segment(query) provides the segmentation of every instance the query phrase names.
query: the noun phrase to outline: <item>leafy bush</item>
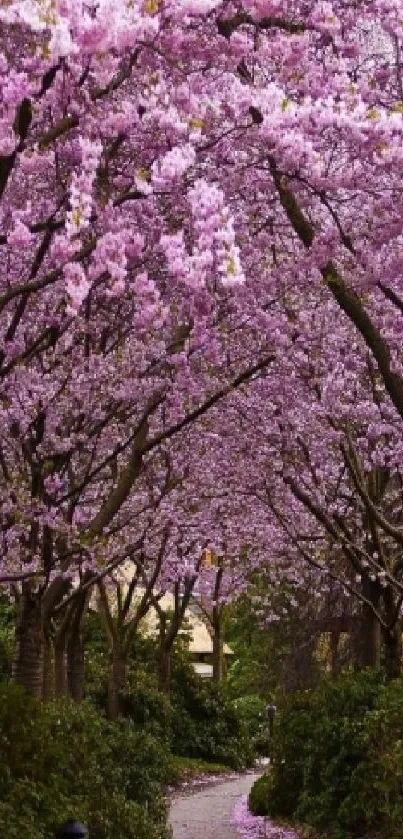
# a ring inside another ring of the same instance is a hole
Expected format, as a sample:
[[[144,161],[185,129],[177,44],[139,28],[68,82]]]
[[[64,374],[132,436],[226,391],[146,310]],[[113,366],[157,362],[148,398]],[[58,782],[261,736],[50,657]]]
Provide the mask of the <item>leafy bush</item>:
[[[172,683],[170,700],[159,691],[155,674],[157,646],[154,640],[137,638],[131,652],[127,683],[121,694],[121,709],[125,718],[166,743],[167,749],[178,755],[226,765],[231,768],[240,769],[252,762],[254,754],[254,743],[255,723],[249,725],[247,712],[242,708],[238,709],[233,701],[228,699],[223,688],[202,681],[192,667],[186,647],[181,639],[174,650],[172,657]],[[107,682],[109,673],[108,654],[106,648],[102,648],[102,641],[97,624],[94,619],[87,629],[94,643],[87,659],[87,694],[101,711],[106,712],[107,700]],[[251,715],[256,717],[258,713],[255,708]]]
[[[277,715],[271,746],[271,758],[272,762],[270,795],[267,801],[267,814],[271,813],[286,818],[293,815],[298,805],[300,793],[303,787],[304,773],[311,738],[312,720],[312,695],[308,692],[291,695],[284,699]]]
[[[379,676],[373,673],[364,672],[357,675],[346,675],[335,681],[325,681],[321,689],[314,694],[311,708],[313,716],[312,725],[312,736],[304,769],[304,782],[296,815],[316,827],[328,826],[334,822],[333,833],[344,838],[348,831],[361,829],[361,819],[345,806],[345,802],[350,794],[352,774],[361,761],[366,759],[366,750],[364,732],[364,722],[367,711],[374,705],[380,687]]]
[[[353,774],[351,784],[351,793],[345,802],[344,809],[349,817],[352,813],[361,827],[372,832],[379,829],[389,839],[399,839],[403,834],[403,719],[402,715],[403,699],[403,679],[397,679],[381,687],[374,708],[367,713],[363,727],[363,741],[366,751],[365,760],[358,765]]]
[[[173,706],[172,727],[172,751],[176,754],[224,764],[234,769],[241,769],[253,761],[253,748],[248,737],[248,732],[233,704],[226,698],[224,690],[215,684],[203,682],[188,664],[181,662],[181,678],[176,671],[171,698]]]
[[[269,805],[269,799],[271,784],[271,779],[269,775],[263,775],[253,784],[248,801],[249,810],[255,815],[260,816],[264,816],[268,815]]]
[[[253,745],[254,749],[256,755],[266,756],[270,754],[271,739],[269,731],[269,723],[266,708],[267,704],[262,698],[257,695],[247,695],[236,699],[233,703],[236,712],[247,731],[250,741]]]
[[[91,649],[90,651],[86,650],[85,657],[85,695],[88,700],[102,712],[106,714],[107,705],[108,681],[110,668],[108,652],[95,649]]]
[[[126,686],[121,695],[121,705],[123,715],[128,718],[136,725],[155,733],[162,739],[169,741],[170,735],[172,715],[172,707],[168,698],[159,691],[156,677],[141,669],[137,669],[130,672]]]
[[[0,596],[0,680],[8,679],[11,676],[12,662],[15,644],[15,606],[7,599]]]
[[[347,805],[347,801],[351,799],[351,777],[366,756],[367,751],[365,731],[366,714],[373,707],[380,689],[380,680],[378,675],[366,672],[361,674],[345,675],[336,681],[326,680],[319,690],[290,696],[282,703],[276,727],[273,748],[273,764],[267,799],[267,813],[274,816],[287,818],[294,817],[318,829],[326,827],[328,835],[344,838],[359,831],[362,826],[361,814]]]
[[[128,722],[111,725],[88,703],[76,704],[64,700],[43,705],[28,697],[14,685],[0,687],[0,751],[2,758],[0,765],[0,835],[12,839],[26,835],[33,839],[52,839],[61,823],[72,816],[89,824],[91,839],[161,839],[165,834],[166,807],[163,795],[164,785],[168,777],[168,759],[165,745],[149,734],[141,732]]]

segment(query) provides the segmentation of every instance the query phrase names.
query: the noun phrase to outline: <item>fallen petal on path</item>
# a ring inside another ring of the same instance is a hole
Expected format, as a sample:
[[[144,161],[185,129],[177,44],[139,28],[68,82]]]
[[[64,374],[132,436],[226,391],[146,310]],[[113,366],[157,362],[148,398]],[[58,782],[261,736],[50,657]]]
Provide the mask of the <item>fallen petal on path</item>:
[[[239,839],[239,834],[236,827],[231,821],[235,803],[243,796],[247,797],[253,783],[259,778],[259,773],[247,773],[231,779],[214,784],[206,785],[201,789],[181,791],[171,799],[169,822],[172,828],[173,839]]]
[[[299,839],[298,833],[294,829],[277,826],[268,821],[263,817],[253,815],[248,808],[248,801],[247,796],[243,795],[237,802],[233,810],[231,821],[241,836],[245,839]]]

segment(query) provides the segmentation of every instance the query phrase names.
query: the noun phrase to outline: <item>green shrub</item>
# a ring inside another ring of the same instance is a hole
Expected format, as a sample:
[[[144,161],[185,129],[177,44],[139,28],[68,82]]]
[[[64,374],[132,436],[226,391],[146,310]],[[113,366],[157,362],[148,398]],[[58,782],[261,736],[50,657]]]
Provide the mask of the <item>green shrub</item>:
[[[364,672],[356,675],[346,675],[335,681],[326,681],[313,697],[312,710],[314,715],[313,736],[311,741],[304,771],[304,783],[296,815],[316,827],[332,826],[333,834],[344,839],[349,832],[361,832],[362,820],[359,812],[346,807],[346,800],[350,796],[352,775],[356,768],[366,757],[366,747],[364,728],[366,714],[374,706],[380,687],[380,679],[378,674]]]
[[[250,810],[254,815],[261,816],[267,816],[269,813],[269,799],[272,780],[270,776],[265,774],[258,778],[253,785],[249,795],[248,804]]]
[[[250,708],[237,706],[226,694],[225,689],[202,681],[192,668],[186,643],[183,637],[179,638],[172,652],[172,679],[170,700],[159,691],[156,678],[158,646],[155,640],[137,635],[134,639],[129,658],[127,683],[120,696],[122,713],[126,718],[166,743],[173,753],[182,756],[222,764],[235,769],[240,769],[252,762],[256,749],[255,734],[262,735],[257,720],[260,712],[253,700]],[[109,655],[102,628],[96,615],[91,615],[88,619],[85,628],[88,645],[86,660],[86,694],[97,707],[105,713],[107,706],[107,686],[109,674]]]
[[[233,703],[236,713],[247,731],[249,739],[253,746],[256,755],[266,756],[270,754],[271,740],[269,729],[269,724],[266,709],[267,704],[259,695],[247,695],[236,699]]]
[[[376,674],[365,672],[358,674],[347,674],[334,681],[326,680],[316,692],[306,692],[288,697],[282,705],[274,736],[272,779],[269,790],[268,810],[271,815],[288,818],[293,817],[306,823],[319,830],[325,827],[329,836],[345,838],[359,832],[362,826],[362,816],[358,808],[347,807],[347,800],[351,799],[351,778],[356,769],[366,758],[365,718],[368,711],[373,707],[380,689],[380,677]]]
[[[144,670],[137,669],[130,672],[125,689],[121,695],[121,701],[122,713],[136,725],[154,732],[162,739],[169,740],[172,716],[172,707],[168,697],[159,691],[156,677]]]
[[[363,728],[363,740],[366,752],[365,759],[356,768],[351,779],[351,793],[345,803],[345,810],[347,815],[355,814],[359,825],[372,832],[378,829],[389,839],[400,839],[403,834],[403,719],[402,715],[403,701],[403,679],[397,679],[381,687],[374,707],[366,716]]]
[[[74,817],[88,823],[91,839],[159,839],[164,836],[166,808],[163,792],[168,775],[168,758],[165,744],[146,732],[142,732],[126,721],[116,724],[109,723],[87,702],[76,704],[65,700],[43,705],[28,697],[14,685],[0,687],[0,836],[16,839],[26,835],[33,839],[54,839],[56,829],[68,818]]]
[[[172,750],[175,754],[202,759],[211,762],[224,764],[234,769],[241,769],[253,761],[253,746],[248,735],[248,731],[232,702],[227,699],[223,688],[215,684],[203,682],[189,665],[181,664],[182,678],[178,678],[178,673],[174,679],[171,699],[173,707],[172,724]]]
[[[102,712],[106,714],[107,706],[108,682],[110,669],[109,658],[109,654],[105,651],[91,648],[90,652],[86,651],[85,658],[85,695],[88,700]]]
[[[8,679],[11,675],[12,665],[15,643],[15,607],[7,598],[0,596],[0,681]]]
[[[313,719],[312,710],[312,697],[309,691],[288,696],[282,703],[277,716],[271,745],[272,775],[272,783],[269,800],[270,813],[287,818],[292,816],[297,808],[301,791],[303,787],[305,765],[309,751],[309,745],[312,738]]]

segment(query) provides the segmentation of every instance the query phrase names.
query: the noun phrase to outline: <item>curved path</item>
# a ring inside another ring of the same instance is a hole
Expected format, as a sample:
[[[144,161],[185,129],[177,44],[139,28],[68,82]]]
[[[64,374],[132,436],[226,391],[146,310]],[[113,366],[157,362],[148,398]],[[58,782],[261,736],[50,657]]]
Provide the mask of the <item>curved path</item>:
[[[217,783],[191,795],[179,795],[173,799],[170,810],[170,816],[169,820],[173,833],[173,839],[239,839],[239,835],[231,822],[232,811],[237,800],[243,795],[248,794],[254,781],[260,776],[261,772],[253,772],[231,780]]]

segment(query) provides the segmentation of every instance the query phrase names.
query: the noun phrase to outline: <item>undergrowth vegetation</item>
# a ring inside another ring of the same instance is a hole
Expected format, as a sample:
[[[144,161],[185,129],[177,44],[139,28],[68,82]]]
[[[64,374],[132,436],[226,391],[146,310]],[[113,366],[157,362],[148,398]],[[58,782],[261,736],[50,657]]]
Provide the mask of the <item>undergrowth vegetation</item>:
[[[89,621],[86,654],[85,701],[75,702],[66,698],[48,701],[31,698],[11,681],[12,634],[9,630],[8,612],[3,611],[0,635],[0,652],[5,649],[0,694],[0,836],[9,839],[54,839],[59,826],[70,817],[88,824],[91,839],[166,839],[166,789],[206,774],[218,775],[242,769],[253,761],[254,755],[249,722],[223,688],[204,682],[195,674],[183,645],[178,645],[173,656],[171,693],[169,697],[159,690],[154,666],[155,644],[140,639],[133,648],[126,685],[120,696],[122,714],[116,722],[107,720],[108,651],[92,615]]]
[[[272,770],[255,783],[248,802],[253,813],[301,823],[332,839],[346,839],[371,835],[388,839],[400,839],[403,832],[403,725],[401,711],[403,704],[403,683],[401,679],[385,682],[378,673],[364,672],[355,675],[347,674],[336,680],[325,680],[319,689],[288,696],[282,700],[272,747]]]
[[[120,836],[130,839],[163,839],[165,832],[166,806],[163,793],[169,774],[168,754],[164,743],[125,720],[111,724],[89,702],[75,703],[65,700],[43,704],[29,697],[18,687],[10,685],[0,687],[0,751],[2,758],[0,766],[0,835],[12,839],[28,836],[32,839],[54,839],[58,827],[68,818],[77,818],[89,825],[91,839],[115,839]]]

